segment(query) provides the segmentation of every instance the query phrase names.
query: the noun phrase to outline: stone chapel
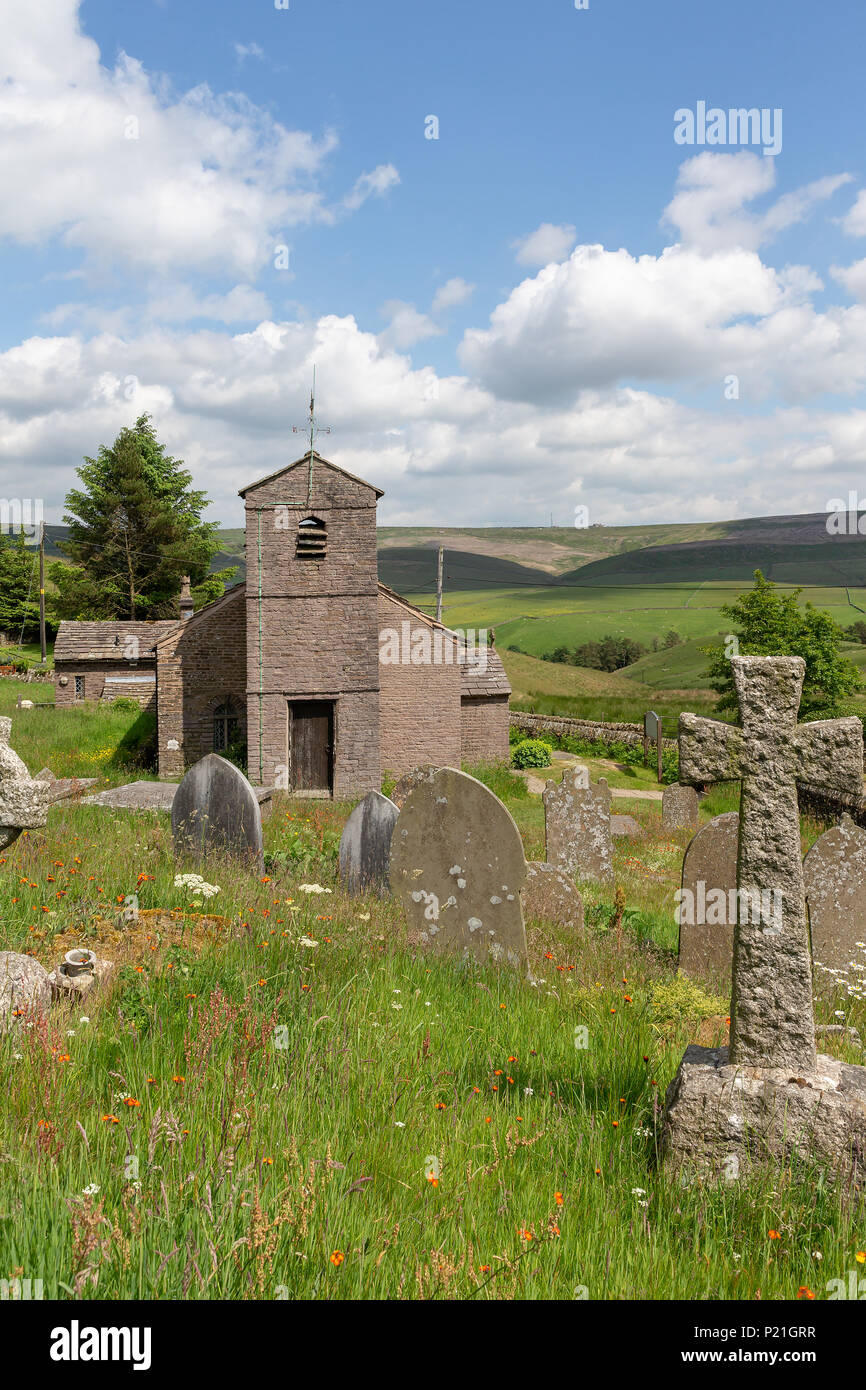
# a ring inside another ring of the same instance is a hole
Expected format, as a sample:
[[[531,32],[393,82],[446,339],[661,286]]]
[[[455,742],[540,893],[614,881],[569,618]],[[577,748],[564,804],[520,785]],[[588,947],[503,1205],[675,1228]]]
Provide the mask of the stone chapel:
[[[130,695],[157,714],[159,776],[176,777],[206,753],[245,748],[250,781],[313,796],[349,797],[379,788],[384,772],[399,775],[422,763],[450,766],[508,758],[508,680],[494,647],[477,649],[378,582],[375,510],[382,491],[314,453],[244,488],[246,579],[195,613],[187,584],[181,594],[180,619],[150,622],[62,622],[54,645],[57,706]]]

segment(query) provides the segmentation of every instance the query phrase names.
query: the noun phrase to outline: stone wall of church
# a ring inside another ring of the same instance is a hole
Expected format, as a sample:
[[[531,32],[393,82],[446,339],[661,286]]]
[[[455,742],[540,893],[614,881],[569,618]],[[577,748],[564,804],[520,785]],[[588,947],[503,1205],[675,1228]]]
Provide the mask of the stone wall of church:
[[[157,684],[159,776],[175,776],[214,749],[214,715],[219,706],[229,699],[238,716],[241,735],[246,731],[246,652],[245,609],[243,590],[226,596],[169,635],[158,648]]]
[[[509,710],[508,695],[497,697],[463,697],[461,704],[461,757],[463,762],[469,763],[507,761],[509,757]]]
[[[456,655],[454,640],[440,633],[438,647],[434,643],[430,626],[417,617],[413,620],[410,610],[383,594],[379,595],[379,625],[382,660],[380,664],[380,716],[379,739],[382,770],[398,776],[424,763],[460,768],[461,753],[461,669],[455,660],[445,661],[445,643],[451,643],[452,655]],[[398,640],[389,646],[385,633],[396,633]]]

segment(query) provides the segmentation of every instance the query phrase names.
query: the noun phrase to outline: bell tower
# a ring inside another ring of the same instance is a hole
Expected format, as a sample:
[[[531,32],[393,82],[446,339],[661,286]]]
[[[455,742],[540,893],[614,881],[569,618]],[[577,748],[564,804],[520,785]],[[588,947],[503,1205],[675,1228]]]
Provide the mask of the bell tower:
[[[312,446],[312,424],[310,452],[289,466],[243,489],[246,535],[247,724],[249,776],[252,781],[312,796],[348,796],[380,788],[379,743],[378,581],[376,542],[376,506],[383,492],[322,458]]]

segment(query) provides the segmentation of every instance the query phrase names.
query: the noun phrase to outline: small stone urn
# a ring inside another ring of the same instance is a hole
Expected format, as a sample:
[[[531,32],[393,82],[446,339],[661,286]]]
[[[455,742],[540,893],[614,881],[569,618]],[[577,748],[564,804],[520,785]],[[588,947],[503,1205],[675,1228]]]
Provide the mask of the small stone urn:
[[[71,978],[93,975],[97,959],[94,953],[82,948],[75,948],[67,953],[59,968],[59,973]]]

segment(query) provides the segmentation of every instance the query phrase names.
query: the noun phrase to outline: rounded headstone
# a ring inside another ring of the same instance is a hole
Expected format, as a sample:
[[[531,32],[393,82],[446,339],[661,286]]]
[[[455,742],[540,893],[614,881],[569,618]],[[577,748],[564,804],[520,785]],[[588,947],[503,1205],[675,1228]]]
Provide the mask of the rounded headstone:
[[[848,815],[843,815],[840,823],[820,836],[805,856],[803,868],[806,897],[809,913],[813,961],[827,968],[845,970],[859,957],[862,965],[865,958],[856,943],[866,941],[866,831],[857,826]],[[820,984],[820,971],[815,982]]]
[[[432,772],[439,770],[433,765],[421,765],[402,775],[397,781],[391,795],[391,801],[401,810],[404,802],[415,786],[421,782]]]
[[[393,828],[401,812],[393,801],[374,789],[354,809],[348,818],[341,837],[339,855],[339,871],[341,880],[349,893],[374,891],[384,894],[389,891],[388,875]]]
[[[193,853],[204,857],[215,851],[250,860],[261,867],[263,855],[261,813],[254,789],[238,767],[212,752],[191,767],[178,788],[172,803],[171,820],[175,849],[181,853]]]
[[[681,897],[679,909],[679,969],[692,976],[727,980],[731,976],[736,915],[730,912],[730,891],[737,889],[737,864],[739,817],[735,811],[717,816],[705,825],[690,841],[683,860]]]
[[[401,898],[410,925],[423,945],[437,952],[457,951],[481,961],[518,963],[526,959],[526,940],[520,892],[527,872],[520,832],[506,807],[481,781],[454,769],[431,769],[406,798],[392,838],[390,881],[393,892]]]
[[[688,785],[674,783],[664,787],[662,801],[662,826],[672,828],[682,827],[697,828],[699,818],[699,799],[696,790]]]

